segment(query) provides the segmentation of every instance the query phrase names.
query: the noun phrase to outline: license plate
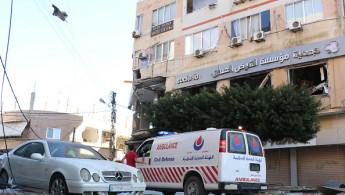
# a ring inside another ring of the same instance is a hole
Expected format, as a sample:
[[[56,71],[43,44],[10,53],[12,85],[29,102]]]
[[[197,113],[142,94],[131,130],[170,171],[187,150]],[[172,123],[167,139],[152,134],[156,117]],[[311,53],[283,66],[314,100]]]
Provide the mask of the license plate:
[[[131,191],[132,187],[128,185],[110,185],[110,187],[109,191],[111,192],[126,191]]]

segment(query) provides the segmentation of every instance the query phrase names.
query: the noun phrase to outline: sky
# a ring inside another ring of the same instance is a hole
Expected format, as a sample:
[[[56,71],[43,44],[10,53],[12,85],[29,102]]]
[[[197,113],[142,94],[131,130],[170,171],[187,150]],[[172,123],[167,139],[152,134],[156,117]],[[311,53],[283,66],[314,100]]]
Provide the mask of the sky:
[[[128,107],[131,89],[131,85],[123,81],[132,81],[132,57],[133,39],[131,35],[135,27],[135,14],[137,0],[120,1],[116,0],[13,0],[12,22],[6,68],[13,89],[23,110],[29,109],[31,92],[36,91],[34,110],[46,110],[73,113],[80,112],[98,112],[108,108],[98,101],[102,98],[109,103],[109,92],[113,91],[117,93],[116,99],[118,106]],[[5,63],[11,11],[11,0],[0,0],[0,56]],[[3,91],[3,111],[18,109],[8,82],[5,81]],[[68,16],[65,22],[52,15],[53,10],[52,3],[62,11],[66,11]],[[0,76],[2,81],[3,71]]]

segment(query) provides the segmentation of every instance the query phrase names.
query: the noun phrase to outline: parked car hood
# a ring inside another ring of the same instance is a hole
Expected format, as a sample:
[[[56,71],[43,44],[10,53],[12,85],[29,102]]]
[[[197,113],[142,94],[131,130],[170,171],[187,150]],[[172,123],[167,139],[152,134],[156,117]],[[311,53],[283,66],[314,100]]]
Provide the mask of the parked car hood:
[[[106,160],[86,159],[68,158],[56,158],[56,162],[62,163],[63,164],[67,164],[78,167],[93,168],[93,169],[106,170],[121,171],[125,171],[136,172],[137,170],[136,168],[120,163],[115,162]]]

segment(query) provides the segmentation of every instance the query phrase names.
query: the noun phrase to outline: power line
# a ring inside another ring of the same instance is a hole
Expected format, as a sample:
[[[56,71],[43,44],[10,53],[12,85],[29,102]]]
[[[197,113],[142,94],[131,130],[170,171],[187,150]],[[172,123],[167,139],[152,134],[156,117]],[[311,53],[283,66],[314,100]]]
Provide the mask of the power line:
[[[6,68],[0,55],[0,60],[2,64],[4,71],[4,77],[6,76],[8,82],[11,89],[12,93],[14,96],[15,100],[17,103],[19,109],[22,115],[26,121],[26,122],[30,123],[29,122],[22,110],[19,102],[17,98],[17,96],[16,96],[11,83],[9,79],[8,75],[6,71]],[[31,131],[40,139],[43,139],[33,130],[30,126]],[[1,107],[1,117],[2,115],[2,105]],[[2,102],[2,97],[1,99],[1,104]],[[2,120],[3,122],[3,117]]]
[[[1,56],[0,54],[0,59],[4,70],[2,82],[1,93],[1,101],[0,99],[1,107],[1,122],[3,130],[4,140],[5,144],[6,152],[7,157],[8,157],[8,148],[6,138],[5,130],[3,120],[3,113],[2,115],[3,108],[2,104],[3,100],[3,89],[5,76],[6,70],[7,58],[8,56],[9,46],[11,31],[12,22],[13,10],[13,0],[11,0],[11,6],[10,17],[10,21],[8,35],[7,46],[6,50],[5,65],[2,60]],[[11,159],[7,158],[8,159],[9,166],[11,174],[12,176],[13,174],[11,166],[10,160]],[[16,183],[15,180],[15,178],[13,178],[14,183]],[[7,77],[7,74],[6,75]]]

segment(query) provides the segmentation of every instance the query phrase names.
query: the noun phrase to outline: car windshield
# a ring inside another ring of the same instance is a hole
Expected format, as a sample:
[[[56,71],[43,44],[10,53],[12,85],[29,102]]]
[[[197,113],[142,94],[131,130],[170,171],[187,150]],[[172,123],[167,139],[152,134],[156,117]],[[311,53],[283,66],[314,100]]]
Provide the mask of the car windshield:
[[[93,149],[91,147],[73,143],[67,143],[49,142],[48,145],[50,152],[51,156],[53,157],[72,158],[85,159],[89,159],[106,160],[103,156]]]

